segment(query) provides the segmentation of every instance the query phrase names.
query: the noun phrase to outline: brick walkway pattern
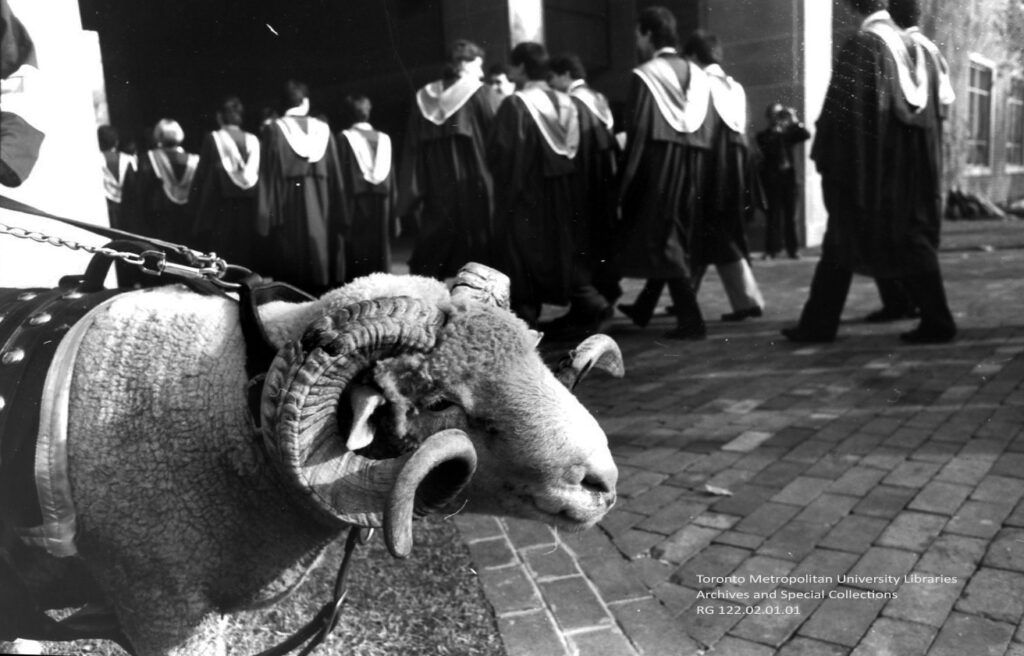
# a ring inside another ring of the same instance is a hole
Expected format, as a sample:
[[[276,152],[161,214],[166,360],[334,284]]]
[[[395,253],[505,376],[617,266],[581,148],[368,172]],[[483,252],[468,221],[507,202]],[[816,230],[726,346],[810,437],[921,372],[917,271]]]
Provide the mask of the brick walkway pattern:
[[[620,471],[619,502],[597,528],[582,534],[559,534],[535,522],[469,516],[457,518],[510,656],[722,654],[726,656],[1024,655],[1024,308],[1024,222],[947,224],[941,264],[962,337],[949,346],[905,346],[896,337],[914,324],[869,325],[857,319],[880,305],[872,281],[858,277],[850,294],[839,341],[829,345],[796,346],[779,337],[778,329],[794,323],[806,298],[816,257],[754,263],[768,306],[765,318],[732,325],[713,320],[728,310],[719,280],[709,273],[700,296],[711,334],[706,342],[674,342],[660,338],[673,321],[663,316],[641,331],[620,317],[610,331],[623,349],[628,375],[621,381],[592,376],[578,393],[607,432]],[[751,574],[787,577],[784,583],[752,583]],[[743,577],[744,584],[714,582],[726,576]],[[627,303],[640,287],[635,280],[627,287]],[[777,597],[753,600],[753,592],[773,593]]]

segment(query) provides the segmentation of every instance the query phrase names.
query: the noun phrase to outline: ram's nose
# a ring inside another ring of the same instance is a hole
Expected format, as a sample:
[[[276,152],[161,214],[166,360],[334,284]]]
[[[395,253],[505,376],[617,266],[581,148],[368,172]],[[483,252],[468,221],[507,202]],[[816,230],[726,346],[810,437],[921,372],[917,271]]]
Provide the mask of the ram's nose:
[[[608,508],[614,503],[616,496],[616,488],[618,473],[617,468],[609,452],[603,451],[591,456],[584,465],[582,478],[579,483],[583,489],[596,494],[603,498]]]

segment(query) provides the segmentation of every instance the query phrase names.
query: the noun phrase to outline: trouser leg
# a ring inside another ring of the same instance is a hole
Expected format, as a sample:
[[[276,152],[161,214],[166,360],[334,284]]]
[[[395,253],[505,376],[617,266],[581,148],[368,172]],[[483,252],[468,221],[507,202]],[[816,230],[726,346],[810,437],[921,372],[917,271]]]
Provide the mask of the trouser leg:
[[[655,311],[666,282],[664,279],[648,279],[638,295],[634,304],[634,308],[635,316],[643,321],[643,323],[649,322]]]
[[[799,241],[797,231],[796,217],[797,201],[799,188],[796,182],[794,173],[786,183],[786,187],[783,202],[783,211],[782,222],[783,236],[786,250],[788,255],[792,257],[798,253],[799,247]]]
[[[691,281],[686,277],[669,279],[667,283],[673,303],[675,315],[677,320],[677,328],[682,331],[700,333],[706,332],[706,328],[700,308]]]
[[[724,288],[729,299],[731,307],[735,311],[764,307],[764,300],[754,277],[749,263],[743,258],[736,262],[716,266]]]
[[[822,258],[817,265],[812,282],[809,297],[802,311],[799,326],[801,330],[818,338],[834,338],[837,332],[842,313],[852,281],[853,272]]]
[[[896,316],[904,316],[910,314],[914,307],[914,303],[911,299],[906,287],[900,279],[884,278],[886,279],[876,278],[875,281],[883,306],[883,310],[887,313]]]
[[[578,322],[590,322],[602,318],[609,308],[609,303],[594,285],[592,268],[583,256],[578,256],[573,268],[570,293],[571,303],[570,315]]]
[[[957,331],[956,324],[949,307],[940,270],[929,273],[910,277],[904,280],[911,298],[919,307],[921,315],[919,330],[933,335],[953,337]]]

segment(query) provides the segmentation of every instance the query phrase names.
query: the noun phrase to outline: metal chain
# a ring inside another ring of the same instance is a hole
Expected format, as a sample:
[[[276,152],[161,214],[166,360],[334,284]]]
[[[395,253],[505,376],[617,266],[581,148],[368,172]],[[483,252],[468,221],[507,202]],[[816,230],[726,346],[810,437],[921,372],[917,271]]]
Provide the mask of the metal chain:
[[[238,284],[221,281],[228,269],[228,264],[214,253],[207,254],[191,251],[202,266],[195,267],[168,262],[164,251],[150,250],[139,253],[120,251],[111,248],[86,245],[75,241],[52,236],[39,232],[0,223],[0,235],[8,235],[13,237],[89,253],[114,259],[139,268],[145,273],[158,276],[167,273],[195,279],[208,279],[226,288],[237,288]]]

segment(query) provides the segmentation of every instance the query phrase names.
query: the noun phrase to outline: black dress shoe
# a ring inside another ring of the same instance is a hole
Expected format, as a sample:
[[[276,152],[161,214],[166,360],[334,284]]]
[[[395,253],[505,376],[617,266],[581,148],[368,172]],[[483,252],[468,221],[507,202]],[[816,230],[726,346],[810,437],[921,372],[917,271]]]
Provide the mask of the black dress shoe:
[[[727,322],[737,322],[749,318],[758,318],[763,316],[763,309],[755,306],[755,307],[739,310],[721,315],[721,320]]]
[[[706,339],[707,335],[706,327],[701,326],[699,327],[677,327],[665,333],[664,337],[668,339],[683,340],[701,340]]]
[[[872,312],[865,316],[864,321],[868,323],[884,323],[916,318],[920,317],[917,309],[900,310],[884,307]]]
[[[797,343],[829,343],[834,341],[835,337],[831,336],[818,335],[799,326],[787,328],[781,330],[781,334],[791,341]]]
[[[904,342],[910,344],[935,344],[948,343],[954,340],[956,336],[956,329],[938,329],[919,326],[911,331],[900,334],[900,339]]]
[[[619,304],[617,307],[624,315],[631,319],[633,323],[639,327],[643,328],[647,326],[650,320],[650,316],[641,316],[635,305],[629,304]]]

